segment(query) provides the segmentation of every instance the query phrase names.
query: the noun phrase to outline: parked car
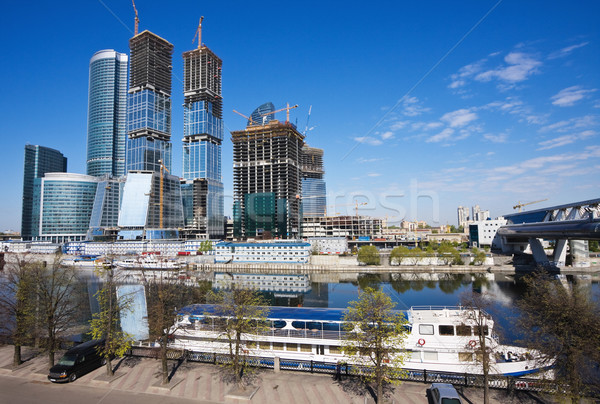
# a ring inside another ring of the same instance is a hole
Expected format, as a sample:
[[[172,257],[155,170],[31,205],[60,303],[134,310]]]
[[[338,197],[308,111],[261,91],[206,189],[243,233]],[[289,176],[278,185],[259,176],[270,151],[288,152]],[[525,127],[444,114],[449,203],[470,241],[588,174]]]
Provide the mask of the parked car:
[[[463,404],[458,393],[452,384],[446,383],[433,383],[430,388],[431,396],[434,404]]]
[[[68,350],[60,359],[57,364],[50,369],[48,376],[49,381],[57,383],[62,382],[73,382],[79,377],[107,363],[98,353],[98,347],[104,344],[105,340],[92,340],[76,346]]]

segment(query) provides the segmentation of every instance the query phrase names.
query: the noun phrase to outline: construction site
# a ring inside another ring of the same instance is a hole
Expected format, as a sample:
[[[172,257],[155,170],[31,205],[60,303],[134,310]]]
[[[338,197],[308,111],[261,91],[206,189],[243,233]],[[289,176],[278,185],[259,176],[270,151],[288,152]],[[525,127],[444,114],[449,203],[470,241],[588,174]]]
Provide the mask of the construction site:
[[[290,121],[283,123],[273,119],[266,125],[249,126],[242,130],[232,132],[234,171],[234,237],[238,238],[261,237],[298,238],[301,220],[300,202],[302,173],[300,165],[304,137]]]
[[[333,216],[311,217],[304,217],[302,228],[302,237],[345,237],[351,240],[357,239],[361,237],[371,237],[375,235],[380,235],[382,230],[382,220],[378,218],[374,218],[366,216],[352,215],[353,216]]]

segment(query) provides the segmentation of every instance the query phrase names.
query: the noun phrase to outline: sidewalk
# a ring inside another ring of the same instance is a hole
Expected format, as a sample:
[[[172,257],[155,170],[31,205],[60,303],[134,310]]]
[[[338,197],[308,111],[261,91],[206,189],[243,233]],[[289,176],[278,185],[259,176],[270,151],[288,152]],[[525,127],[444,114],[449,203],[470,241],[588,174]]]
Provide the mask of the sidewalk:
[[[75,383],[88,385],[90,387],[106,387],[117,390],[161,395],[172,399],[181,398],[193,399],[200,403],[251,403],[280,404],[284,403],[361,404],[374,402],[361,388],[357,393],[353,393],[348,381],[336,382],[331,375],[319,375],[284,371],[276,373],[272,370],[262,370],[256,383],[258,389],[250,400],[230,395],[233,386],[225,384],[220,377],[220,368],[212,365],[189,362],[181,364],[177,369],[168,388],[160,386],[159,370],[160,362],[154,359],[129,357],[121,361],[117,360],[113,361],[113,366],[119,365],[111,382],[106,379],[104,366],[78,379]],[[0,346],[0,376],[7,376],[29,380],[36,383],[50,383],[47,379],[48,364],[46,354],[31,358],[32,350],[25,347],[23,358],[27,362],[16,369],[12,369],[13,346]],[[426,391],[429,385],[419,383],[403,382],[400,386],[396,387],[389,401],[391,403],[429,404]],[[543,403],[524,394],[516,397],[508,397],[504,391],[492,391],[491,404],[526,403]],[[465,403],[477,404],[483,402],[483,391],[479,389],[466,389],[462,392]],[[173,361],[169,365],[171,370],[177,363]]]

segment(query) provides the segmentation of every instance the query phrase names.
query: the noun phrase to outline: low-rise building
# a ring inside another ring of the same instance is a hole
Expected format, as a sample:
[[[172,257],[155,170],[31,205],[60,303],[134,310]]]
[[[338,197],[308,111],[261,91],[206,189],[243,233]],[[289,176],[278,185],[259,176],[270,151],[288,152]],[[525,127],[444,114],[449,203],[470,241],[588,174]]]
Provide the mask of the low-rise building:
[[[494,249],[501,249],[502,247],[500,237],[497,237],[497,231],[499,228],[507,223],[506,219],[500,217],[494,220],[486,220],[474,223],[469,225],[469,230],[470,244],[472,247],[489,246]]]
[[[244,243],[220,242],[215,245],[215,262],[220,263],[226,263],[230,262],[237,263],[294,263],[307,264],[309,261],[311,245],[306,242],[279,242],[257,243],[248,242]]]
[[[311,246],[311,250],[319,254],[342,254],[348,250],[348,243],[346,237],[310,237],[306,239]]]

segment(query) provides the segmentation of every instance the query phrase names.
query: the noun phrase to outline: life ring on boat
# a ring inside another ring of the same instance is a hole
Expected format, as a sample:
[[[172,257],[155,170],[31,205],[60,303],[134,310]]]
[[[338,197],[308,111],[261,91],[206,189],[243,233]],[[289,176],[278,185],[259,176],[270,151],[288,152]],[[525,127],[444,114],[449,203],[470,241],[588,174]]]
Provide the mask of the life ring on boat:
[[[418,345],[421,346],[425,345],[425,341],[426,342],[423,338],[420,338],[417,342]]]
[[[474,340],[470,340],[468,343],[468,344],[471,348],[475,348],[475,347],[477,344],[478,343]]]

